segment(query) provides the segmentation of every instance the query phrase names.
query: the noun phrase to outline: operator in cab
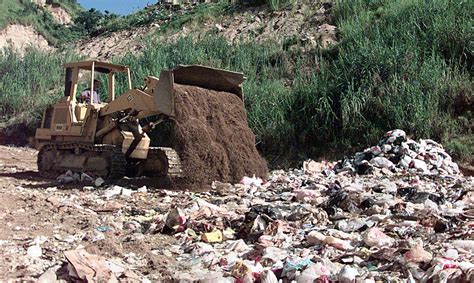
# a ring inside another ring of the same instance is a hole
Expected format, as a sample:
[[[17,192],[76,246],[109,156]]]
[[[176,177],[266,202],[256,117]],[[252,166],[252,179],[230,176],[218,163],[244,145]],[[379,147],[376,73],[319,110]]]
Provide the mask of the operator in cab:
[[[91,103],[96,103],[94,104],[101,103],[100,97],[97,92],[99,85],[100,82],[98,80],[94,80],[93,89],[93,91],[92,92],[90,88],[85,89],[80,95],[81,100],[86,103],[90,104]]]

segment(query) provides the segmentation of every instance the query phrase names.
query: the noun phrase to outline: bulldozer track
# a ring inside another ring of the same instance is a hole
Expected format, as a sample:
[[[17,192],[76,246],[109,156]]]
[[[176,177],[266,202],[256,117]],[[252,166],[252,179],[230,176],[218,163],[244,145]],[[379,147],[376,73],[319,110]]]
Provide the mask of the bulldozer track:
[[[155,150],[159,150],[165,153],[167,157],[168,161],[168,176],[173,177],[182,177],[183,175],[183,171],[181,162],[180,158],[178,154],[173,148],[167,147],[155,147],[149,149]]]
[[[125,176],[127,163],[125,157],[125,156],[119,148],[113,145],[97,144],[96,145],[77,143],[50,143],[52,144],[47,144],[42,147],[38,154],[38,169],[41,175],[49,178],[56,177],[69,169],[63,168],[66,170],[53,170],[45,169],[43,163],[42,165],[43,156],[46,152],[51,150],[64,151],[70,151],[79,149],[84,151],[102,153],[108,155],[106,158],[108,159],[110,165],[108,171],[109,171],[105,179],[117,179],[121,178]],[[72,171],[77,170],[71,168]]]
[[[84,152],[80,154],[84,154],[87,152],[94,152],[103,154],[108,161],[110,165],[108,169],[109,171],[105,179],[111,180],[115,179],[119,179],[125,176],[127,171],[127,162],[121,149],[113,145],[102,144],[90,145],[92,144],[72,143],[51,143],[43,146],[38,154],[38,161],[37,159],[38,170],[41,175],[48,178],[54,178],[68,170],[74,171],[78,171],[77,168],[72,168],[52,169],[55,160],[51,160],[52,164],[44,164],[43,157],[47,152],[53,150],[71,153],[78,149]],[[154,159],[161,159],[166,158],[165,162],[168,168],[161,176],[167,176],[175,178],[182,177],[183,173],[181,162],[178,154],[174,149],[166,147],[150,147],[149,152],[149,158]]]

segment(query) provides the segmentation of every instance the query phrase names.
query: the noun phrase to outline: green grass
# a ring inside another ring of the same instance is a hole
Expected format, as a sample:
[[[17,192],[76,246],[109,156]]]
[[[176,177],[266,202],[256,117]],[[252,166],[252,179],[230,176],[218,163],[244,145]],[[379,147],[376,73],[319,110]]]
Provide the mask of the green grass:
[[[10,50],[5,50],[5,53],[0,58],[0,117],[6,120],[11,124],[20,123],[25,123],[33,127],[40,119],[43,109],[59,100],[62,95],[63,90],[62,86],[64,79],[64,70],[62,66],[64,62],[77,60],[78,57],[68,52],[55,54],[47,54],[31,49],[27,49],[23,58],[16,54]]]
[[[472,134],[467,135],[463,135],[454,137],[446,141],[444,145],[448,152],[450,152],[453,158],[457,160],[461,160],[470,165],[474,167],[474,134],[470,133]]]
[[[259,147],[269,155],[279,156],[295,148],[311,156],[325,154],[328,147],[341,149],[374,143],[388,129],[403,128],[415,137],[429,137],[443,141],[464,131],[454,113],[454,102],[459,94],[473,95],[470,77],[472,68],[472,51],[469,46],[472,35],[470,24],[470,4],[466,1],[359,1],[339,1],[335,8],[340,34],[340,43],[331,49],[304,54],[287,51],[282,46],[271,43],[267,44],[241,43],[231,45],[212,34],[196,40],[186,38],[174,43],[154,43],[139,57],[130,56],[120,61],[133,67],[136,71],[134,79],[137,83],[147,74],[157,75],[160,70],[180,63],[185,64],[197,63],[244,72],[248,78],[244,86],[250,125],[257,135]],[[292,88],[284,87],[284,78],[294,76]]]
[[[448,149],[457,157],[472,156],[473,148],[470,129],[461,122],[469,113],[457,110],[456,103],[460,94],[472,98],[472,39],[471,18],[472,4],[467,1],[378,0],[374,1],[339,1],[334,9],[339,29],[339,43],[327,50],[315,50],[305,53],[289,50],[285,44],[252,42],[231,44],[215,33],[182,38],[174,42],[151,41],[140,56],[128,55],[113,61],[131,66],[134,86],[140,86],[147,75],[158,76],[161,70],[181,64],[202,64],[242,72],[247,76],[244,89],[249,124],[257,136],[258,146],[273,165],[283,158],[297,158],[314,157],[336,151],[374,144],[385,131],[396,128],[402,128],[415,138],[433,138],[446,144]],[[62,71],[58,64],[71,57],[30,53],[23,60],[10,54],[0,61],[0,108],[4,116],[11,117],[33,112],[54,100],[60,94]],[[178,29],[188,20],[184,17],[169,22],[168,29]],[[53,97],[45,95],[55,89]]]
[[[1,29],[7,26],[18,14],[22,9],[22,7],[19,1],[17,0],[2,0],[0,7],[0,29]]]
[[[65,26],[57,23],[49,12],[44,9],[39,8],[36,4],[28,0],[2,0],[2,3],[0,7],[0,30],[10,24],[15,23],[27,25],[31,25],[35,28],[37,32],[44,36],[49,43],[57,47],[61,46],[65,43],[78,39],[83,36],[83,32],[72,27]],[[53,2],[59,4],[74,16],[81,11],[80,5],[71,0],[65,0],[61,1],[55,1]]]
[[[84,10],[80,4],[78,4],[76,0],[51,0],[49,1],[53,3],[59,5],[66,10],[71,17],[74,18],[80,13]]]
[[[217,3],[211,4],[204,3],[190,9],[184,10],[176,10],[165,8],[157,8],[140,10],[132,14],[124,16],[120,16],[113,14],[105,13],[92,9],[88,11],[84,11],[78,15],[79,17],[75,28],[79,30],[84,30],[91,35],[118,31],[126,29],[135,28],[149,25],[153,23],[160,25],[160,31],[171,32],[178,30],[185,24],[190,22],[199,23],[207,19],[214,19],[232,11],[233,6],[226,1],[222,1]]]

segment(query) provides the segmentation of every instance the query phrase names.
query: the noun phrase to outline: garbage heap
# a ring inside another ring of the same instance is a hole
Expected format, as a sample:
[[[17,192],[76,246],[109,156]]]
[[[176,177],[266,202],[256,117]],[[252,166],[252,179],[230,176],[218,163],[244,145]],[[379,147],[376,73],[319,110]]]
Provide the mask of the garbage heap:
[[[403,130],[397,129],[392,131],[387,132],[377,145],[366,149],[362,152],[358,152],[352,157],[341,160],[334,168],[335,172],[338,173],[345,171],[355,172],[359,174],[368,174],[373,172],[374,168],[380,169],[386,171],[399,172],[406,171],[414,173],[451,175],[460,173],[459,167],[445,151],[442,145],[430,139],[421,139],[417,142],[407,137],[406,133]]]
[[[102,190],[84,190],[79,198],[62,190],[50,191],[56,203],[74,203],[67,208],[87,207],[79,212],[67,212],[76,218],[85,213],[89,219],[95,214],[86,214],[90,209],[100,216],[83,222],[75,235],[61,235],[62,238],[71,238],[71,243],[61,243],[53,248],[65,250],[66,263],[60,252],[49,255],[66,264],[70,279],[89,278],[106,281],[112,278],[134,278],[142,282],[156,281],[199,282],[450,282],[474,282],[474,178],[459,175],[453,164],[440,145],[427,140],[416,143],[408,139],[401,130],[389,132],[378,146],[338,163],[334,170],[329,162],[306,162],[303,169],[272,171],[265,182],[258,178],[246,177],[238,184],[214,182],[211,191],[198,193],[115,186],[106,187]],[[351,174],[359,169],[360,164],[368,164],[373,170],[373,174]],[[77,250],[82,246],[95,246],[89,252],[100,254],[101,258]],[[107,262],[112,261],[126,263],[122,268],[113,268]],[[392,165],[385,167],[375,160],[388,159]],[[92,270],[99,259],[104,270]],[[427,167],[419,170],[418,160],[423,161]],[[90,272],[86,275],[84,266],[88,266]]]

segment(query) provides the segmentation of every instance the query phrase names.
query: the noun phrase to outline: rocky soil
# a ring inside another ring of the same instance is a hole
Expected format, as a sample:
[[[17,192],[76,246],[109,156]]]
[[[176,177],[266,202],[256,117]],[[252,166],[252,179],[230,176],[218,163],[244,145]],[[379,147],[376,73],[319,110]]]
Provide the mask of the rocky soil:
[[[79,54],[91,59],[110,60],[113,56],[123,55],[129,52],[133,54],[138,54],[146,45],[148,36],[152,34],[158,28],[155,26],[150,26],[146,27],[142,27],[105,34],[92,38],[87,38],[77,43],[75,48]]]
[[[174,39],[187,35],[202,34],[213,30],[233,43],[241,41],[264,42],[272,40],[279,42],[288,41],[294,38],[312,48],[317,47],[321,47],[325,48],[337,42],[337,29],[334,25],[334,19],[330,12],[332,5],[329,0],[328,3],[310,4],[312,5],[300,4],[290,9],[284,9],[280,11],[271,11],[267,6],[251,7],[242,9],[231,15],[227,15],[220,18],[207,20],[200,24],[191,22],[190,24],[184,26],[180,32],[174,34],[169,38]]]
[[[115,56],[123,55],[128,52],[135,54],[139,53],[151,40],[166,41],[174,41],[185,36],[199,36],[211,32],[219,35],[234,43],[243,41],[264,42],[271,40],[278,42],[287,41],[290,46],[303,46],[303,50],[319,47],[325,48],[337,43],[337,28],[334,24],[334,20],[330,12],[332,6],[331,1],[317,5],[300,4],[291,9],[278,11],[272,11],[266,6],[244,8],[235,13],[215,18],[207,18],[201,21],[191,21],[183,25],[180,30],[161,30],[170,19],[158,22],[146,27],[141,27],[102,35],[89,39],[85,39],[76,45],[76,49],[81,54],[89,58],[96,58],[104,60],[108,60]],[[178,13],[184,13],[190,8],[184,8]],[[152,36],[159,31],[160,36]],[[165,9],[158,6],[157,9]]]
[[[458,282],[472,282],[474,274],[473,256],[474,252],[474,178],[462,176],[439,145],[424,141],[416,142],[399,138],[401,131],[392,131],[377,145],[340,162],[305,162],[302,169],[271,172],[266,180],[250,177],[243,178],[239,185],[214,182],[209,192],[193,192],[192,186],[183,191],[173,191],[152,179],[126,179],[96,187],[88,183],[66,185],[40,178],[35,170],[36,151],[31,149],[0,146],[0,251],[4,257],[0,267],[1,279],[20,278],[24,280],[41,278],[39,282],[54,282],[64,280],[114,281],[143,282],[162,280],[181,280],[211,282],[271,282],[295,280],[299,282],[351,282],[364,279],[368,282],[416,282],[454,280]],[[409,155],[409,164],[404,167]]]
[[[50,51],[55,48],[51,47],[46,39],[33,28],[35,27],[19,24],[10,24],[5,28],[0,31],[0,49],[10,46],[12,49],[20,54],[24,53],[25,49],[31,47],[46,51]]]
[[[71,24],[73,22],[71,16],[65,9],[58,5],[47,5],[46,8],[51,14],[56,22],[60,24],[67,25]]]

